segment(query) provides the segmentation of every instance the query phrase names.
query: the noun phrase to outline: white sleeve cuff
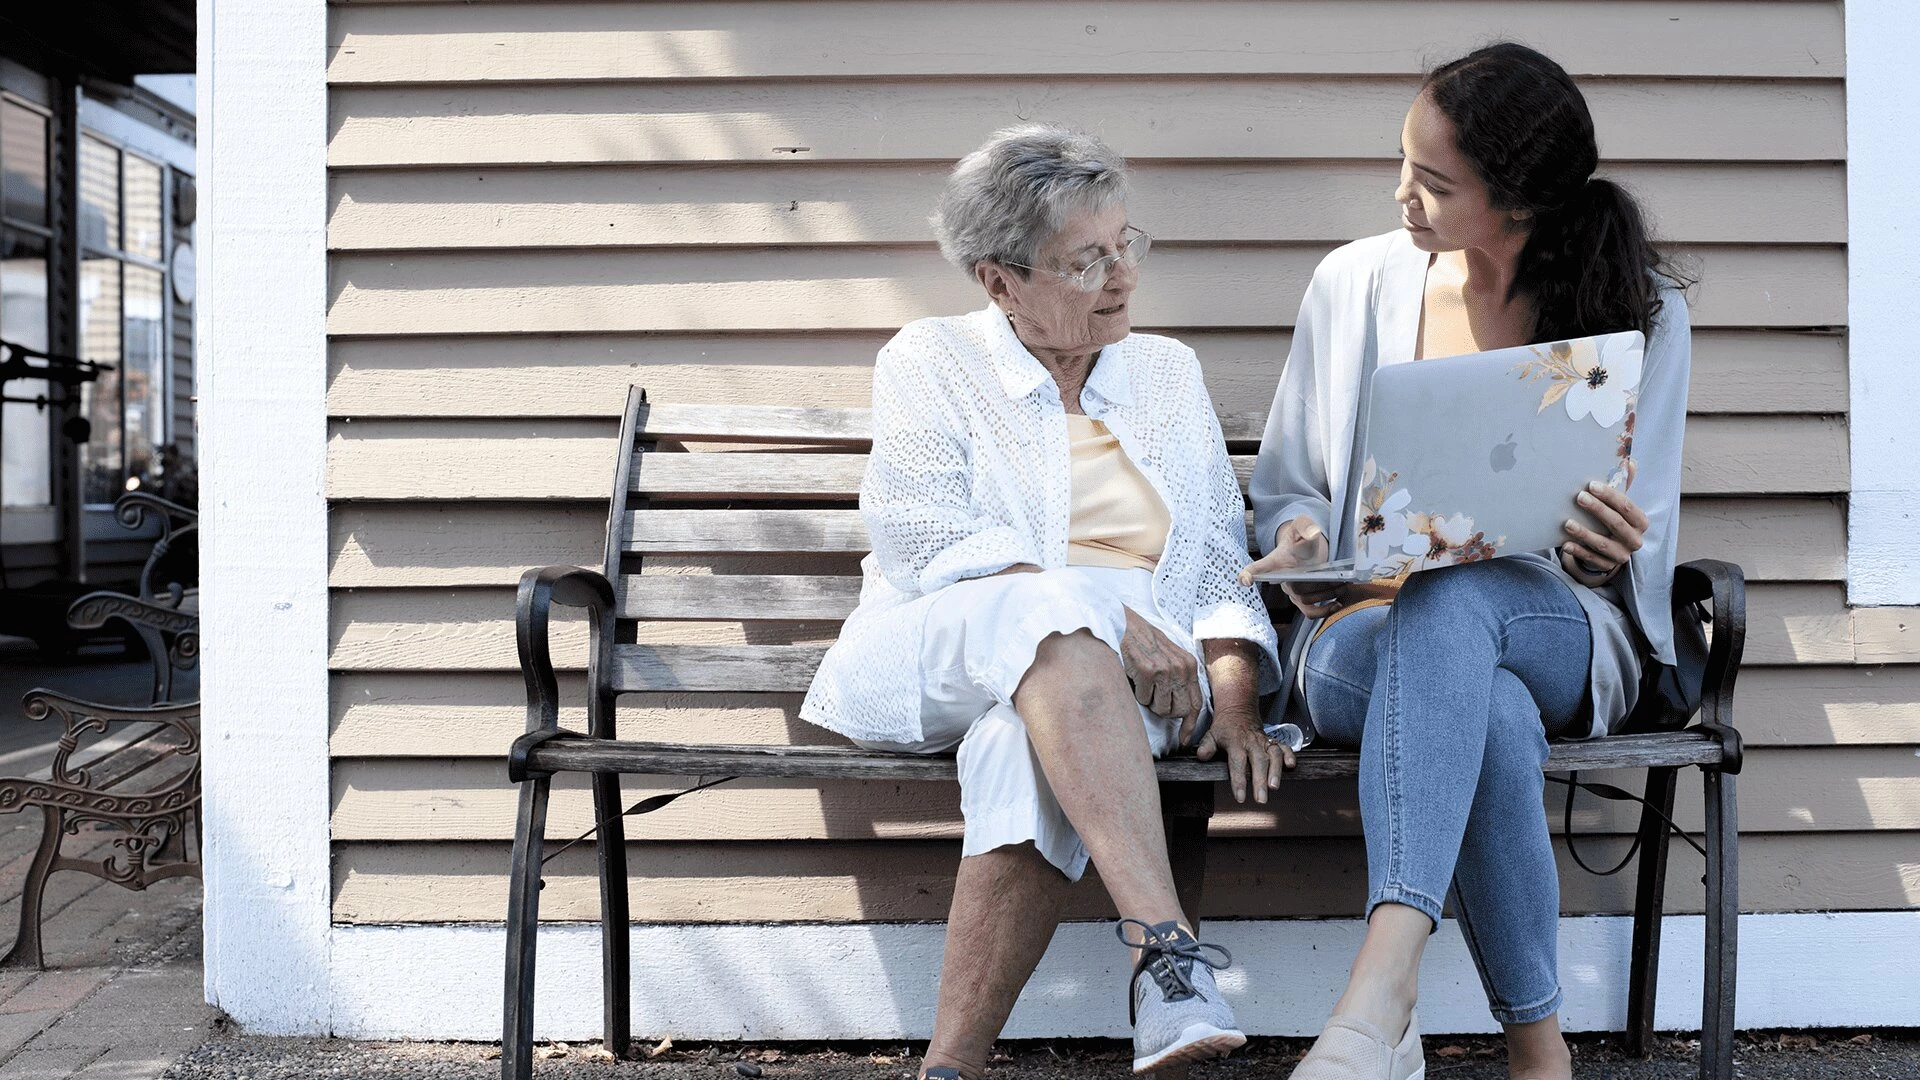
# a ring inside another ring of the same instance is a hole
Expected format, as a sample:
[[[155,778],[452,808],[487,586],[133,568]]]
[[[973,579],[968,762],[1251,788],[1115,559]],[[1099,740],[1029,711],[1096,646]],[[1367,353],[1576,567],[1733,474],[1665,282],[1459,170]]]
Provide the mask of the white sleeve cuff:
[[[995,526],[969,535],[943,549],[930,560],[920,573],[918,583],[921,594],[926,595],[964,579],[995,573],[1021,563],[1040,564],[1022,533],[1008,526]]]
[[[1198,609],[1191,634],[1196,642],[1223,639],[1247,640],[1259,648],[1262,656],[1258,689],[1261,694],[1277,691],[1280,685],[1280,663],[1277,651],[1277,635],[1263,607],[1257,611],[1239,603],[1223,602]]]

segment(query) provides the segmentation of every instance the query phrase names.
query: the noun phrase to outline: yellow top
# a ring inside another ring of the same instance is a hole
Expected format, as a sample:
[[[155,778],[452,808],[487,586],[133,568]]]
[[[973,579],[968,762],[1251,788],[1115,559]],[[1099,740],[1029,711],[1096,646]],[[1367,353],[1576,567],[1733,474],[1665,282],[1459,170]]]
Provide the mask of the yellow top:
[[[1071,450],[1071,499],[1068,564],[1153,570],[1165,548],[1172,521],[1164,503],[1103,423],[1085,416],[1067,414]]]

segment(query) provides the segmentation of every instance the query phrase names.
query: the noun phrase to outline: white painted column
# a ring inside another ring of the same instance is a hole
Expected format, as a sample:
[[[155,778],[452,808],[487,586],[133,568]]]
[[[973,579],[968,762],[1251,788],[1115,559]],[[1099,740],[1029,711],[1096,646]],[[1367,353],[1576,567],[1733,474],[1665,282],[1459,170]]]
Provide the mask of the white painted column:
[[[1920,424],[1920,333],[1916,333],[1915,314],[1920,308],[1920,216],[1915,213],[1914,190],[1920,179],[1920,79],[1913,62],[1920,45],[1920,5],[1911,0],[1847,0],[1845,5],[1847,61],[1849,328],[1851,483],[1849,519],[1848,600],[1855,605],[1920,605]]]
[[[208,999],[257,1033],[323,1034],[328,1028],[330,915],[325,454],[326,302],[326,8],[323,0],[198,0],[198,183],[202,198],[197,380],[202,523],[203,717],[205,812],[205,986]]]

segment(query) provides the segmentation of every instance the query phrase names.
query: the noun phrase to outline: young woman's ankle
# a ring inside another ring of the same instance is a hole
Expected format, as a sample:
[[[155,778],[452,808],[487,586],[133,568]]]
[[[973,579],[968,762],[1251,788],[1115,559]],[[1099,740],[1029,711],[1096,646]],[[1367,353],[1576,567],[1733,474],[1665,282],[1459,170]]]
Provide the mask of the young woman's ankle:
[[[1510,1080],[1570,1080],[1572,1075],[1570,1050],[1557,1025],[1557,1016],[1552,1016],[1530,1024],[1504,1024],[1508,1051]]]
[[[1387,977],[1365,978],[1356,973],[1334,1008],[1332,1014],[1362,1021],[1377,1027],[1389,1042],[1396,1043],[1404,1035],[1417,1001],[1417,982],[1411,979]]]
[[[1431,918],[1413,908],[1394,903],[1382,903],[1370,914],[1368,935],[1356,959],[1346,988],[1333,1013],[1367,1022],[1381,1030],[1388,1039],[1396,1042],[1404,1033],[1417,1002],[1419,965],[1432,925]]]
[[[931,1069],[950,1068],[959,1070],[962,1080],[983,1080],[985,1073],[985,1065],[964,1062],[951,1055],[936,1052],[930,1049],[923,1060],[918,1077],[923,1080]]]

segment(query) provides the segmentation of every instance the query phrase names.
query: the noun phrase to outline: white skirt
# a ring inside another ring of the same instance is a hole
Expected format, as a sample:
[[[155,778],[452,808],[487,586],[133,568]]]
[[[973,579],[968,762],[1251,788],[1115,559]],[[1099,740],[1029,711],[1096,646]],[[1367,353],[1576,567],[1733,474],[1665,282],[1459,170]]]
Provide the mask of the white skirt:
[[[1036,573],[1021,573],[961,581],[936,593],[928,609],[922,647],[921,743],[859,742],[868,749],[927,754],[958,748],[957,762],[964,827],[963,857],[1027,842],[1072,881],[1083,876],[1089,855],[1051,790],[1011,700],[1045,638],[1086,629],[1118,653],[1126,630],[1126,611],[1129,607],[1201,660],[1187,631],[1168,625],[1152,599],[1153,575],[1148,570],[1073,566]],[[1138,706],[1150,753],[1163,756],[1177,742],[1179,721]]]

